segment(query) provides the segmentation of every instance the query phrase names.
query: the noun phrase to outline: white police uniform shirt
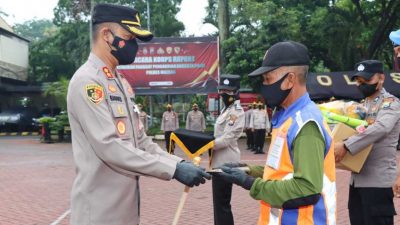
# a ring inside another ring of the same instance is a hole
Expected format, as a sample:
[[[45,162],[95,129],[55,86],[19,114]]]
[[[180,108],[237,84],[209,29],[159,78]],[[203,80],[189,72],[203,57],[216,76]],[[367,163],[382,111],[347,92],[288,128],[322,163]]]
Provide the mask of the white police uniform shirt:
[[[181,159],[165,152],[146,135],[143,126],[139,121],[139,111],[134,101],[134,93],[128,82],[121,76],[113,74],[97,56],[91,53],[87,62],[80,67],[73,76],[69,84],[67,100],[69,118],[72,134],[72,147],[76,170],[76,174],[71,193],[71,217],[70,224],[75,225],[116,225],[139,224],[139,175],[145,175],[167,180],[172,179],[177,164]]]
[[[205,120],[204,116],[202,112],[198,110],[196,111],[192,110],[187,114],[186,125],[186,129],[196,131],[203,131],[206,129]]]
[[[371,144],[374,144],[371,151],[359,174],[352,173],[351,182],[356,187],[372,187],[385,188],[392,187],[397,175],[396,158],[396,148],[398,141],[400,130],[400,103],[399,99],[382,89],[381,93],[371,102],[367,99],[364,104],[367,109],[367,117],[366,119],[370,124],[364,132],[353,136],[347,139],[344,143],[351,153],[355,154]]]
[[[249,127],[253,129],[265,129],[268,133],[270,130],[270,122],[268,116],[267,111],[263,109],[254,109],[253,112],[252,117],[250,121]]]
[[[224,108],[219,116],[216,121],[214,131],[215,142],[213,150],[213,158],[211,163],[211,167],[214,168],[222,165],[228,162],[240,162],[240,150],[238,146],[238,140],[243,132],[245,120],[244,111],[241,106],[239,100],[237,100],[227,108]]]

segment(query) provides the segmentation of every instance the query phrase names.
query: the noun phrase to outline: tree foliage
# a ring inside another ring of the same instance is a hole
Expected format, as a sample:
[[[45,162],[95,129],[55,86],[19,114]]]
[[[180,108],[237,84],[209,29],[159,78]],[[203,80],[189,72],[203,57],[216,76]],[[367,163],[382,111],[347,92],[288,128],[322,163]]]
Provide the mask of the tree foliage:
[[[46,19],[42,19],[40,20],[31,20],[26,22],[22,24],[16,24],[13,28],[14,32],[23,37],[31,41],[37,41],[53,36],[54,33],[57,32],[57,28],[52,22],[52,21]]]
[[[221,43],[227,57],[226,72],[244,75],[255,69],[260,65],[266,50],[275,43],[280,41],[291,40],[302,42],[308,47],[312,58],[311,71],[335,71],[352,70],[355,63],[364,59],[380,59],[389,67],[391,60],[392,49],[388,37],[389,32],[400,27],[400,1],[396,0],[381,1],[341,0],[263,0],[229,0],[230,12],[230,38]],[[209,0],[208,13],[205,22],[217,24],[217,14],[218,0]],[[243,76],[244,83],[248,84],[247,76]]]
[[[123,5],[132,6],[140,12],[142,25],[143,27],[147,27],[147,9],[146,0],[131,1],[131,0],[59,0],[54,12],[54,21],[44,20],[28,21],[22,24],[15,25],[14,28],[18,34],[32,41],[30,45],[30,60],[29,58],[30,70],[28,78],[30,83],[37,84],[44,82],[53,82],[57,81],[62,77],[70,78],[76,69],[86,61],[90,50],[90,22],[91,2],[98,3],[111,3]],[[155,36],[178,36],[184,29],[183,23],[177,20],[175,16],[179,11],[179,5],[182,0],[150,0],[151,18],[151,30]]]
[[[69,79],[65,78],[66,77],[61,77],[58,81],[49,83],[48,84],[43,87],[45,87],[44,94],[46,96],[53,96],[56,100],[59,106],[60,106],[62,110],[66,110],[67,108],[67,94],[69,82]]]

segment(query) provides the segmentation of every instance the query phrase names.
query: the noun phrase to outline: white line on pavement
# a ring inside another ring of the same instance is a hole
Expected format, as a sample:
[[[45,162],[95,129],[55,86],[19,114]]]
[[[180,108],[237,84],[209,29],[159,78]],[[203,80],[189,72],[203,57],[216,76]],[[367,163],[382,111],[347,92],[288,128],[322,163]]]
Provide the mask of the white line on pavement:
[[[69,209],[65,212],[53,222],[49,225],[56,225],[60,223],[69,213],[70,215],[71,210]]]

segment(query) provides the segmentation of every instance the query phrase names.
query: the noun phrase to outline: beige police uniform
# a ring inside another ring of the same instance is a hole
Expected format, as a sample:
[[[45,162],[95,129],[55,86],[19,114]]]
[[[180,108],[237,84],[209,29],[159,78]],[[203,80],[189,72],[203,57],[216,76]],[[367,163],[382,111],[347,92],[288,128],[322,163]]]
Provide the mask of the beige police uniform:
[[[148,124],[147,113],[142,110],[141,110],[139,114],[139,118],[141,123],[143,124],[145,132],[146,131],[148,131]]]
[[[373,147],[360,173],[358,174],[352,172],[351,180],[351,184],[354,184],[354,187],[376,187],[387,188],[392,186],[396,178],[396,147],[400,131],[400,104],[399,99],[382,89],[381,94],[371,101],[367,99],[364,104],[367,109],[367,115],[366,119],[370,124],[364,132],[353,136],[347,139],[344,143],[351,153],[355,154],[369,145],[373,143]]]
[[[161,125],[161,130],[164,131],[173,131],[179,128],[179,120],[178,115],[176,112],[172,111],[168,112],[169,111],[166,111],[163,113]]]
[[[250,122],[252,118],[253,110],[254,109],[248,109],[245,113],[245,123],[244,127],[245,129],[249,129],[250,127]]]
[[[263,153],[264,144],[265,142],[265,138],[266,132],[270,132],[270,124],[267,112],[263,109],[254,109],[253,112],[249,127],[254,130],[254,149],[257,154],[262,153]]]
[[[76,169],[76,174],[71,193],[71,225],[134,225],[139,224],[139,207],[140,203],[139,184],[139,175],[145,175],[155,177],[165,180],[172,179],[177,163],[182,160],[165,152],[145,134],[143,125],[139,122],[138,109],[134,101],[134,92],[124,77],[113,74],[97,56],[91,53],[87,62],[78,69],[70,81],[67,98],[69,119],[72,132],[72,146]]]
[[[203,131],[206,129],[205,120],[204,116],[202,112],[198,110],[196,111],[193,110],[188,113],[186,121],[186,129],[196,131]]]
[[[247,138],[246,142],[247,146],[247,149],[252,149],[254,146],[254,133],[251,129],[250,126],[250,122],[252,119],[253,109],[248,109],[245,113],[245,122],[244,129],[246,133],[246,138]]]
[[[252,111],[252,115],[249,124],[249,128],[254,129],[264,129],[268,131],[269,133],[270,127],[270,122],[266,110],[262,109],[255,109]]]
[[[240,162],[240,150],[238,147],[238,140],[243,132],[245,119],[244,116],[244,112],[239,102],[241,101],[237,100],[227,108],[223,108],[221,115],[217,118],[214,129],[215,143],[213,150],[213,157],[211,167],[217,167],[222,165],[228,162]]]

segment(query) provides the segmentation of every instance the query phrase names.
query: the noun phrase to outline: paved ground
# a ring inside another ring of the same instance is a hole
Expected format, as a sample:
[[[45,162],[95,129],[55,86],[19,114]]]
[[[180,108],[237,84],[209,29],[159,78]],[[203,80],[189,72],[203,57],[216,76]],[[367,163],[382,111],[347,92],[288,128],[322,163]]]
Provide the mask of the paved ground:
[[[69,218],[69,194],[74,175],[73,161],[70,144],[40,144],[37,137],[0,137],[0,225],[54,225],[58,224],[67,225]],[[142,214],[141,224],[148,225],[170,225],[184,187],[177,182],[166,182],[151,178],[141,178]],[[181,225],[211,225],[213,220],[211,190],[210,182],[200,187],[191,190],[180,221]],[[245,190],[235,187],[232,202],[236,225],[248,225],[255,224],[258,213],[258,203],[250,198]],[[338,199],[338,224],[348,224],[347,201],[349,172],[338,170],[337,175]],[[242,151],[242,157],[243,161],[254,164],[263,164],[266,155],[254,155],[247,151]],[[397,210],[400,213],[400,199],[395,199]],[[400,224],[400,216],[397,215],[395,224]],[[240,140],[240,146],[244,150],[244,141]],[[206,167],[206,160],[201,163]],[[182,155],[178,149],[178,155]]]

